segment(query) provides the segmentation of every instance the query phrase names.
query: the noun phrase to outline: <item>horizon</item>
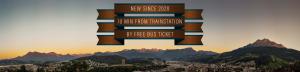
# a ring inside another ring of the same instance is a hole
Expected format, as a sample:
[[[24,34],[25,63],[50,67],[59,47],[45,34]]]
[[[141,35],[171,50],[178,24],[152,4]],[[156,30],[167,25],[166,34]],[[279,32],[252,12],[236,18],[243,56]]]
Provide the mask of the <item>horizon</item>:
[[[96,22],[97,15],[97,9],[112,9],[115,3],[126,3],[130,2],[141,3],[149,2],[156,3],[159,1],[139,0],[108,0],[74,1],[64,0],[54,1],[38,0],[40,1],[32,0],[21,1],[17,0],[0,0],[0,7],[1,9],[0,14],[0,59],[12,58],[26,54],[28,52],[34,51],[43,52],[53,52],[61,54],[79,54],[100,52],[104,52],[108,51],[113,52],[120,51],[126,49],[155,48],[164,49],[179,49],[191,47],[195,50],[213,51],[214,52],[221,53],[231,51],[246,45],[255,41],[258,39],[262,39],[266,38],[283,45],[288,48],[291,48],[299,51],[300,47],[299,42],[300,32],[300,13],[299,15],[300,9],[299,0],[252,0],[228,0],[224,1],[216,0],[172,0],[172,3],[184,3],[187,10],[188,9],[203,9],[203,29],[204,33],[203,40],[204,45],[174,45],[174,40],[167,39],[143,40],[137,40],[131,39],[125,40],[125,45],[96,45],[98,40],[96,35],[98,27]],[[169,0],[164,0],[159,3],[170,3]]]
[[[31,52],[44,53],[44,54],[53,53],[60,55],[83,55],[87,54],[94,55],[95,53],[99,53],[98,52],[88,53],[79,53],[75,54],[67,53],[66,54],[62,53],[50,52],[44,52],[34,51],[30,51],[20,56],[18,56],[10,58],[5,58],[1,59],[0,57],[0,60],[3,60],[10,59],[23,56]],[[177,50],[175,49],[167,49],[153,48],[139,48],[137,49],[125,49],[118,51],[111,51],[101,52],[104,53],[108,53],[112,52],[110,53],[117,52],[128,50],[143,50],[144,49],[149,50],[153,49],[162,50]],[[264,39],[258,39],[254,42],[248,44],[240,47],[238,48],[243,48],[243,47],[248,45],[251,44],[252,44],[258,41],[258,40],[262,40],[266,39],[270,41],[271,42],[275,42],[271,40],[270,40],[266,38],[262,38]],[[209,51],[207,50],[197,50],[192,47],[188,47],[184,48],[178,48],[180,49],[184,49],[191,48],[196,51]],[[209,52],[214,52],[220,54],[233,51],[234,50],[230,50],[230,51],[223,52],[219,52],[211,51]],[[292,48],[287,47],[284,48],[290,49],[297,50]],[[276,42],[274,43],[279,44],[281,44]],[[237,47],[236,49],[238,49]],[[299,51],[298,49],[297,51]]]

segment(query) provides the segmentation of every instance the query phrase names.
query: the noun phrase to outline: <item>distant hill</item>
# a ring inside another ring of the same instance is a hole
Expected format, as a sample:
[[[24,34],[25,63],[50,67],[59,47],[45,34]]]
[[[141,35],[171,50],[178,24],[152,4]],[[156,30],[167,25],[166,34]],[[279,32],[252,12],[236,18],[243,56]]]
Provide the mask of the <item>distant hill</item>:
[[[117,55],[125,57],[129,59],[133,59],[146,58],[158,58],[164,60],[171,60],[175,61],[179,60],[181,61],[190,60],[188,59],[192,57],[209,56],[214,55],[218,54],[218,53],[207,51],[195,51],[194,49],[190,48],[185,48],[183,49],[173,49],[165,50],[149,49],[139,49],[125,50],[117,52],[104,53],[102,52],[95,53],[95,55],[101,56],[110,55]]]
[[[11,65],[22,64],[26,64],[30,62],[28,62],[17,60],[13,60],[5,59],[7,60],[2,60],[0,61],[0,65]]]
[[[18,64],[33,63],[37,63],[52,62],[64,61],[69,60],[75,59],[83,56],[87,56],[89,54],[81,54],[71,55],[69,54],[65,55],[59,54],[52,52],[47,53],[33,52],[29,52],[23,56],[21,56],[14,58],[10,59],[0,60],[0,65],[14,64]]]
[[[69,55],[65,55],[57,54],[53,52],[47,53],[33,52],[28,52],[26,55],[19,57],[14,58],[14,60],[29,61],[38,61],[42,62],[49,61],[60,61],[69,60],[77,58],[76,56]]]
[[[249,44],[245,46],[232,51],[223,53],[217,56],[211,57],[209,62],[212,63],[229,63],[234,64],[238,63],[253,62],[258,66],[281,67],[279,66],[287,64],[290,62],[295,62],[300,60],[300,51],[299,51],[292,49],[287,48],[280,44],[278,44],[268,39],[261,39],[263,40],[258,40],[255,42],[251,44]]]
[[[131,50],[124,50],[117,52],[115,52],[116,54],[127,58],[129,59],[136,58],[158,58],[160,53],[161,53],[161,50],[153,49],[133,49]]]

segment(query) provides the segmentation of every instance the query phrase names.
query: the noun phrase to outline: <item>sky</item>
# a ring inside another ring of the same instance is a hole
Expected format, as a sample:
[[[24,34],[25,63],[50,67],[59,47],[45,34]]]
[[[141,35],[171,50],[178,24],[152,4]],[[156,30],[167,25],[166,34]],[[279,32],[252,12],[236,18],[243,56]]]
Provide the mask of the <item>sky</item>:
[[[192,47],[196,50],[202,50],[218,52],[220,53],[230,51],[246,45],[260,39],[267,38],[271,40],[293,49],[300,50],[300,13],[300,0],[0,0],[0,59],[12,58],[17,56],[21,56],[31,51],[44,52],[54,52],[62,54],[76,54],[100,52],[104,52],[111,51],[109,52],[119,51],[125,49],[155,48],[162,49],[174,49]],[[96,10],[99,9],[113,9],[114,3],[145,3],[143,2],[152,3],[185,3],[186,9],[203,9],[204,23],[202,27],[204,31],[204,36],[202,40],[205,45],[175,46],[174,44],[174,40],[125,40],[125,45],[111,46],[97,46],[96,44],[98,40],[96,34],[98,27],[96,21],[98,14]]]

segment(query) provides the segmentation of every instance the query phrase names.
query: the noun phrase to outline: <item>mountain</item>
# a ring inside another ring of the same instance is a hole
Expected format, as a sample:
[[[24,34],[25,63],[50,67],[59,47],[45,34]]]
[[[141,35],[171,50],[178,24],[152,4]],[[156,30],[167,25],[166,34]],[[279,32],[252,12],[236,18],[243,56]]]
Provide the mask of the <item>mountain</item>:
[[[189,59],[190,58],[197,57],[208,56],[215,55],[218,53],[207,51],[195,51],[194,49],[190,48],[186,48],[182,49],[170,49],[166,50],[154,49],[138,49],[124,50],[117,52],[104,52],[106,53],[100,52],[94,54],[99,56],[112,55],[117,55],[125,57],[128,59],[132,59],[147,58],[158,58],[164,60],[176,60],[185,61]]]
[[[163,52],[160,56],[162,59],[169,60],[177,60],[181,58],[184,59],[184,57],[191,56],[193,56],[197,54],[197,51],[193,50],[195,49],[189,48],[184,48],[186,49],[181,49],[167,50]]]
[[[6,60],[1,60],[0,63],[0,65],[10,65],[23,64],[27,64],[29,62],[26,62],[18,60],[14,60],[4,59]]]
[[[214,52],[209,51],[205,51],[199,50],[201,51],[196,51],[192,48],[188,47],[190,48],[178,49],[176,49],[166,50],[159,55],[161,59],[165,60],[169,60],[182,61],[193,61],[195,59],[200,59],[208,57],[219,54]]]
[[[29,61],[38,61],[42,62],[49,61],[61,61],[68,60],[76,58],[76,57],[69,55],[65,55],[57,54],[53,52],[47,53],[32,52],[28,52],[26,55],[19,57],[14,58],[14,60]]]
[[[78,58],[85,59],[84,57],[88,57],[88,59],[93,57],[104,56],[113,56],[115,55],[123,57],[130,60],[134,62],[137,61],[146,61],[149,59],[160,59],[165,60],[184,61],[191,61],[195,58],[202,58],[208,56],[215,55],[218,53],[207,51],[196,51],[193,49],[192,48],[176,49],[163,50],[159,49],[147,49],[141,48],[143,49],[127,49],[117,52],[99,52],[95,53],[92,57],[90,54],[71,54],[73,55],[67,54],[65,55],[59,54],[52,52],[47,53],[33,52],[29,52],[23,56],[20,56],[15,58],[3,60],[0,60],[0,65],[15,64],[37,63],[53,62],[66,61],[76,59]]]
[[[64,61],[69,60],[75,59],[83,56],[87,56],[89,54],[76,54],[72,55],[68,54],[64,55],[55,53],[55,52],[44,53],[36,52],[29,52],[23,56],[19,56],[15,58],[10,59],[0,60],[0,65],[3,64],[1,65],[10,64],[18,64],[33,63],[37,63],[52,62]]]
[[[258,66],[279,67],[286,64],[287,64],[291,62],[295,62],[300,60],[300,51],[294,50],[295,49],[286,48],[285,46],[281,45],[269,40],[270,39],[264,39],[260,40],[257,40],[256,42],[249,44],[245,46],[229,52],[226,52],[214,57],[211,57],[211,59],[210,63],[228,63],[232,64],[243,63],[256,62],[254,63]]]
[[[269,40],[270,39],[264,39],[260,40],[260,39],[255,42],[251,44],[246,45],[245,47],[251,47],[249,48],[258,47],[267,47],[280,48],[287,48],[281,44],[278,44],[274,42]]]
[[[142,48],[144,49],[136,49],[128,50],[124,50],[117,52],[116,53],[121,56],[125,57],[129,59],[138,58],[158,58],[160,53],[161,53],[162,50],[152,49],[146,49]]]

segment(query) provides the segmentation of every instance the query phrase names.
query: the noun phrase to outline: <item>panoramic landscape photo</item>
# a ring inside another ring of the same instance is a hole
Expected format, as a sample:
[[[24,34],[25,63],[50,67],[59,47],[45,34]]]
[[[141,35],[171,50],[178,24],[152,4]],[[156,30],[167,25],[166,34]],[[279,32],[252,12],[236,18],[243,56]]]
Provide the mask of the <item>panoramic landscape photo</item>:
[[[33,51],[34,52],[28,52],[27,54],[13,58],[0,60],[0,71],[7,72],[29,71],[30,72],[142,72],[196,72],[234,72],[232,71],[241,72],[281,72],[285,71],[290,72],[296,72],[300,71],[300,51],[290,48],[288,48],[281,44],[279,44],[268,39],[259,39],[259,40],[231,51],[221,53],[217,53],[212,51],[196,50],[190,47],[179,49],[165,49],[153,48],[145,49],[147,48],[135,49],[125,49],[120,51],[114,52],[96,52],[92,54],[58,54],[54,52],[45,53]]]
[[[300,13],[300,0],[0,0],[0,72],[300,72]]]

